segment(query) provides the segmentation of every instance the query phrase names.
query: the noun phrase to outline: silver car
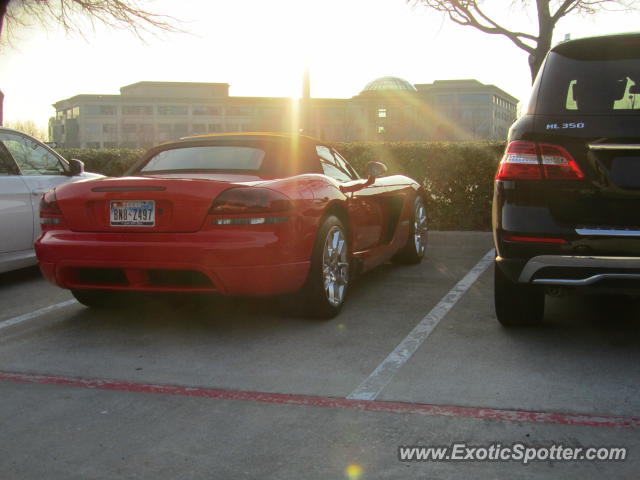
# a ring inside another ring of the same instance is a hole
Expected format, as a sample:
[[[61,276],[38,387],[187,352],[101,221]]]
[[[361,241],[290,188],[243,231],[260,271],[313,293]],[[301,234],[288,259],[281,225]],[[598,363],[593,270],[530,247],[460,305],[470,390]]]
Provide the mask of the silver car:
[[[83,163],[77,159],[68,162],[53,150],[33,137],[12,129],[0,127],[0,273],[37,264],[33,246],[35,239],[40,235],[39,208],[40,198],[44,192],[61,184],[103,176],[97,174],[85,172]]]

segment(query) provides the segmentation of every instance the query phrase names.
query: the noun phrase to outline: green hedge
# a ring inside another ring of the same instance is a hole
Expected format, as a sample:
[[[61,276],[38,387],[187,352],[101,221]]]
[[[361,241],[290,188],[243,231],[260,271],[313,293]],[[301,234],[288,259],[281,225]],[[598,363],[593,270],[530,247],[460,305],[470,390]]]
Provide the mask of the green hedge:
[[[493,178],[505,144],[480,142],[462,143],[414,142],[406,143],[370,143],[335,143],[335,147],[347,158],[361,175],[365,173],[367,161],[380,161],[386,163],[390,174],[402,174],[413,178],[423,185],[427,193],[428,218],[431,230],[489,230],[491,226],[491,203],[493,188]],[[85,162],[86,170],[113,176],[120,175],[143,154],[143,150],[91,150],[79,149],[67,150],[59,149],[64,158],[76,158]]]
[[[57,149],[57,152],[67,159],[75,158],[84,162],[86,170],[91,172],[100,173],[109,176],[118,176],[123,174],[133,163],[139,159],[144,152],[142,149],[107,149],[103,150],[85,149]]]
[[[473,143],[412,142],[410,143],[347,143],[335,144],[336,149],[345,156],[362,176],[366,170],[366,163],[370,161],[380,161],[387,164],[389,174],[401,174],[411,177],[423,185],[427,193],[427,206],[428,218],[431,230],[491,230],[491,205],[493,189],[493,178],[504,147],[504,143],[471,142]]]

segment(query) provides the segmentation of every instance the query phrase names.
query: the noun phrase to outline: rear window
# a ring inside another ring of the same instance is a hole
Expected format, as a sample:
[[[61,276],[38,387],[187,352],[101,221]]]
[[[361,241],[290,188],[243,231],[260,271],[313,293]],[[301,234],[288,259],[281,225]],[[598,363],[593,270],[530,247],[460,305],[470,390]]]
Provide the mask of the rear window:
[[[265,155],[265,151],[259,148],[244,146],[192,146],[161,151],[150,159],[139,171],[143,172],[192,171],[258,171],[262,168]]]
[[[593,49],[553,52],[548,57],[545,65],[537,103],[536,113],[557,115],[578,113],[611,115],[638,114],[640,110],[640,47],[636,44],[622,44],[616,49],[599,50]]]

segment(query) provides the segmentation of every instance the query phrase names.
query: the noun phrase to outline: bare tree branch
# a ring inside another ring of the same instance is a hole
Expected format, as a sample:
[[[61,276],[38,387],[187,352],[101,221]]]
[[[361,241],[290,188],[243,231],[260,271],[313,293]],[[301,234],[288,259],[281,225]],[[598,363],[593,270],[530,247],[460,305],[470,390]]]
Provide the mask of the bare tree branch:
[[[615,11],[638,10],[638,2],[633,0],[534,0],[512,0],[511,5],[525,9],[534,4],[538,20],[538,33],[531,33],[512,30],[501,24],[484,11],[484,0],[406,0],[410,3],[428,8],[446,15],[451,21],[459,25],[472,27],[482,32],[493,35],[501,35],[507,38],[518,47],[529,54],[529,62],[533,81],[541,65],[544,57],[551,46],[553,32],[557,23],[565,16],[571,14],[584,14],[593,15],[602,10]],[[556,10],[552,14],[551,3]]]
[[[551,18],[554,24],[561,18],[577,8],[579,4],[574,0],[565,0],[562,4],[558,9],[555,14],[553,14]]]
[[[45,129],[36,124],[36,122],[32,120],[15,120],[17,121],[6,122],[4,126],[10,128],[21,131],[36,138],[41,141],[46,141],[47,137],[47,133]]]
[[[0,2],[0,36],[3,32],[2,27],[4,22],[6,32],[5,36],[11,37],[10,29],[17,27],[29,27],[38,26],[46,28],[53,25],[59,25],[69,34],[79,34],[84,37],[86,33],[83,29],[81,19],[88,19],[94,29],[98,23],[114,29],[123,29],[128,30],[143,41],[145,33],[156,34],[161,32],[178,33],[185,33],[177,25],[182,22],[172,17],[155,13],[140,7],[141,0],[1,0],[7,8],[2,16],[2,5]]]

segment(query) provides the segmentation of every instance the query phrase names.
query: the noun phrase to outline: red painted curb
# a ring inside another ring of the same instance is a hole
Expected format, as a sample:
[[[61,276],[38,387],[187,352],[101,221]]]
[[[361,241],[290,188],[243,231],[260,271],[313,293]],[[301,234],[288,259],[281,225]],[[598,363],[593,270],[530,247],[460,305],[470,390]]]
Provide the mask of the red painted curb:
[[[473,407],[448,406],[386,401],[354,400],[317,396],[260,392],[177,385],[139,383],[104,379],[71,377],[9,372],[0,372],[0,381],[8,381],[22,383],[54,385],[116,391],[197,397],[226,400],[235,400],[273,404],[319,407],[402,414],[467,418],[522,423],[587,426],[609,428],[640,428],[640,417],[542,412]]]

